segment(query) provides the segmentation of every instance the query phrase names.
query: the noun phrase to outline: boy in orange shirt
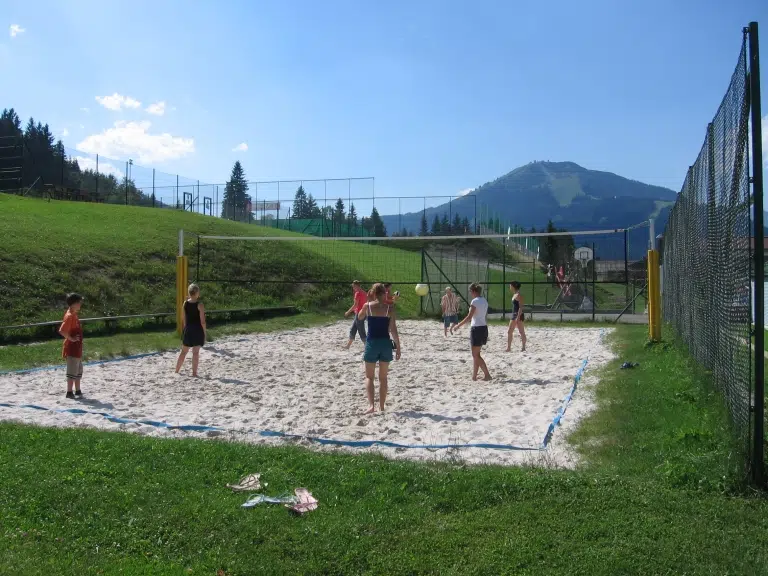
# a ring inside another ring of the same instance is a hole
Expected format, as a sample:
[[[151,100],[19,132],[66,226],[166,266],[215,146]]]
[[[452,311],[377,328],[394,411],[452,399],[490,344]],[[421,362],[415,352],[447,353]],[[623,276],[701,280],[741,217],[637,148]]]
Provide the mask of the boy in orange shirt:
[[[83,371],[82,356],[83,349],[82,340],[82,330],[78,315],[83,299],[79,294],[73,293],[68,295],[66,301],[68,309],[64,316],[63,321],[59,329],[59,333],[64,339],[62,357],[66,359],[67,392],[66,398],[73,399],[82,397],[80,386]]]

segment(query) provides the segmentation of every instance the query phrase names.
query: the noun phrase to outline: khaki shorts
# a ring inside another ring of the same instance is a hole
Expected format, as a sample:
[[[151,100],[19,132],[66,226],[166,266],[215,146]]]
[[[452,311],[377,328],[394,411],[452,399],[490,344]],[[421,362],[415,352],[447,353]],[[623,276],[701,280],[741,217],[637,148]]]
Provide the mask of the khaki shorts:
[[[81,380],[83,371],[83,366],[82,359],[76,357],[68,356],[66,359],[66,373],[67,379]]]

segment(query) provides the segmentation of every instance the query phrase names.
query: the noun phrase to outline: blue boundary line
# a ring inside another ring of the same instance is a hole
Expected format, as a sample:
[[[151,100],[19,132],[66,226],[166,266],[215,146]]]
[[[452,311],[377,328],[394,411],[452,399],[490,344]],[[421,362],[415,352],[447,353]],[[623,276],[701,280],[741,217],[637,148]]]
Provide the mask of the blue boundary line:
[[[540,447],[523,447],[514,445],[485,443],[463,444],[403,444],[381,440],[341,440],[315,437],[269,430],[247,430],[244,434],[255,434],[263,437],[305,440],[323,445],[354,447],[369,447],[378,446],[403,449],[449,449],[478,448],[517,451],[541,451],[546,449],[556,428],[564,415],[588,364],[590,352],[587,358],[583,360],[574,378],[574,382],[549,426]],[[0,402],[0,407],[11,408],[21,408],[79,415],[97,415],[117,424],[131,424],[146,425],[161,428],[191,432],[207,432],[211,431],[227,433],[231,431],[221,427],[202,425],[173,425],[165,422],[143,419],[139,420],[123,418],[104,412],[93,411],[76,408],[64,409],[49,408],[32,404],[17,404]],[[164,352],[153,352],[106,360],[90,362],[86,365],[96,365],[155,356]],[[51,366],[24,370],[0,372],[0,374],[23,374],[58,369],[64,366]],[[602,339],[605,330],[601,330],[598,342]]]
[[[576,374],[572,385],[551,423],[549,425],[546,433],[541,445],[541,450],[545,449],[551,440],[555,430],[564,415],[588,364],[591,353],[591,349],[586,358],[582,362]],[[604,329],[601,329],[598,338],[598,343],[600,343],[604,335]]]

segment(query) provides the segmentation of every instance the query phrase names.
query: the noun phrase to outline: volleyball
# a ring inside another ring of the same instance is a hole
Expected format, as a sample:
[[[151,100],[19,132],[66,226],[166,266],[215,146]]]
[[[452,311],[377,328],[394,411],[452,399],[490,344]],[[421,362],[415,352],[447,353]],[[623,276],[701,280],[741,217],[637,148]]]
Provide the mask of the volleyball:
[[[429,293],[429,289],[428,285],[424,284],[417,284],[415,287],[415,291],[417,295],[422,297],[427,295]]]

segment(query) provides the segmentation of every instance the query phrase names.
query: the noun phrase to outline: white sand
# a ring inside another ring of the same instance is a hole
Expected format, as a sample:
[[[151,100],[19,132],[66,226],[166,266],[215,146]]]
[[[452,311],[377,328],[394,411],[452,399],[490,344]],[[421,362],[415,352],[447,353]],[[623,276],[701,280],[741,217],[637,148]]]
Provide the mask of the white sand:
[[[473,448],[431,450],[423,449],[365,448],[392,457],[459,460],[472,463],[574,465],[577,457],[564,440],[576,422],[593,408],[590,389],[596,383],[595,370],[612,358],[612,353],[600,337],[601,329],[529,328],[527,352],[521,352],[518,334],[512,352],[506,354],[506,327],[492,326],[484,356],[494,378],[492,382],[472,381],[467,327],[455,336],[444,339],[442,325],[435,322],[400,321],[403,357],[391,365],[387,412],[365,417],[366,400],[359,340],[349,351],[341,348],[347,337],[348,323],[276,333],[221,339],[206,346],[201,353],[200,379],[192,379],[190,358],[179,376],[174,374],[175,353],[85,367],[83,383],[84,401],[66,400],[64,369],[0,376],[0,397],[15,404],[33,404],[54,409],[78,407],[131,419],[147,419],[176,425],[201,424],[223,428],[228,432],[186,432],[139,424],[118,424],[96,415],[80,415],[15,407],[0,409],[0,419],[49,426],[87,426],[159,436],[188,437],[221,437],[260,443],[282,443],[298,441],[259,436],[256,431],[271,430],[307,436],[347,440],[383,440],[405,444],[452,444],[487,443],[539,447],[583,360],[589,356],[587,370],[547,451],[520,451]],[[319,449],[336,449],[301,440],[300,444]]]

